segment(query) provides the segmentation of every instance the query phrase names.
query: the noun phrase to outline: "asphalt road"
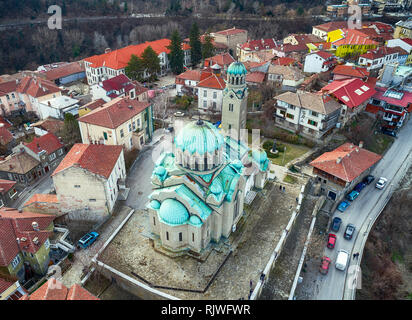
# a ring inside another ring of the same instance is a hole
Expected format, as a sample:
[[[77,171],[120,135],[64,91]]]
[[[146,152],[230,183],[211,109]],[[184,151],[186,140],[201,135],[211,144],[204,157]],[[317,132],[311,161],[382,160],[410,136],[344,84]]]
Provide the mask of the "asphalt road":
[[[366,236],[362,233],[358,235],[359,231],[364,223],[368,224],[371,217],[375,216],[386,202],[387,195],[391,190],[392,181],[397,171],[401,167],[412,148],[412,121],[409,121],[401,131],[398,137],[387,152],[384,157],[378,164],[371,174],[375,176],[375,181],[363,189],[358,198],[354,200],[344,213],[337,210],[332,217],[338,216],[342,219],[342,223],[338,232],[333,232],[337,237],[336,245],[334,249],[329,249],[325,247],[324,255],[330,257],[332,261],[328,275],[324,276],[319,274],[317,278],[317,283],[319,286],[319,290],[314,299],[319,300],[341,300],[343,297],[345,282],[345,278],[348,268],[344,271],[337,270],[335,266],[338,250],[343,249],[350,253],[350,261],[348,265],[353,263],[353,254],[352,250],[355,242],[356,237],[360,238]],[[348,223],[355,224],[356,230],[352,240],[347,240],[343,238],[344,231]],[[389,179],[384,190],[379,190],[375,188],[375,183],[381,176]],[[406,170],[410,166],[406,165]]]

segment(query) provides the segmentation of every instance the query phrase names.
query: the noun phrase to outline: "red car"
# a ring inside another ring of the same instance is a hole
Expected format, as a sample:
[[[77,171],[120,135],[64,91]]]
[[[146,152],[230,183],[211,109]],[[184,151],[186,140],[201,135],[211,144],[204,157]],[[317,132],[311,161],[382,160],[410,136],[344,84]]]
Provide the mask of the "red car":
[[[327,246],[329,249],[333,249],[335,247],[336,241],[336,235],[331,233],[329,233]]]
[[[331,259],[329,257],[325,256],[321,259],[321,264],[319,270],[320,273],[324,275],[326,275],[328,273],[330,262],[331,264]]]

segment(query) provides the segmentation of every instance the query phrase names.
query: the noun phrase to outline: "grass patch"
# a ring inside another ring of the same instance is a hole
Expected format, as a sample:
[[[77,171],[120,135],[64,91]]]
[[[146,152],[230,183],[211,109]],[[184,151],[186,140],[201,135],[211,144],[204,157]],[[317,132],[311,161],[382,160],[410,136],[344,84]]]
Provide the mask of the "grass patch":
[[[283,182],[287,183],[294,184],[298,182],[297,178],[294,177],[290,175],[286,175],[286,176],[283,181]]]
[[[392,261],[395,262],[403,263],[404,260],[402,255],[399,252],[395,251],[392,254]]]
[[[410,300],[412,300],[412,292],[410,292],[407,296],[406,298]]]
[[[374,135],[375,139],[373,139],[369,145],[368,143],[367,149],[378,154],[383,154],[390,146],[394,141],[394,138],[390,136],[377,133],[379,134]]]
[[[271,153],[268,153],[268,157],[271,158],[272,162],[273,163],[277,165],[284,166],[291,161],[299,157],[300,157],[310,150],[311,149],[307,147],[302,145],[296,145],[284,143],[282,143],[282,147],[286,147],[286,151],[280,152],[277,155],[277,157],[271,157]]]

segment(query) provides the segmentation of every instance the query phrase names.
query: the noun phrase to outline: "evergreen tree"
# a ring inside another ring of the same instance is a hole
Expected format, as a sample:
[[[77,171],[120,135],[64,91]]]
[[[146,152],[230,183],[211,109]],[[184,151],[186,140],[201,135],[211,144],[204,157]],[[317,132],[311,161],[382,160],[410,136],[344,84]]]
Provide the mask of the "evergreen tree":
[[[189,44],[191,48],[191,62],[193,66],[197,65],[201,61],[202,57],[202,45],[200,39],[200,35],[198,26],[196,22],[195,21],[192,25],[190,32],[190,40]]]
[[[139,81],[139,82],[143,81],[144,69],[145,69],[143,63],[142,59],[135,55],[132,55],[130,61],[129,60],[127,67],[126,65],[125,72],[126,74],[130,79]]]
[[[170,51],[169,55],[168,55],[170,63],[170,66],[172,70],[175,74],[179,74],[183,72],[184,70],[183,66],[184,64],[184,53],[182,49],[182,40],[177,30],[176,30],[172,33],[171,38],[171,43],[169,47],[168,48]]]
[[[212,42],[213,41],[213,37],[211,36],[209,32],[207,32],[204,38],[204,42],[202,46],[202,55],[203,59],[205,59],[214,56],[215,52],[215,48]]]
[[[149,74],[149,78],[152,82],[153,81],[157,78],[157,72],[158,74],[161,70],[160,64],[160,60],[157,54],[152,48],[151,46],[148,46],[144,51],[141,56],[143,68]]]

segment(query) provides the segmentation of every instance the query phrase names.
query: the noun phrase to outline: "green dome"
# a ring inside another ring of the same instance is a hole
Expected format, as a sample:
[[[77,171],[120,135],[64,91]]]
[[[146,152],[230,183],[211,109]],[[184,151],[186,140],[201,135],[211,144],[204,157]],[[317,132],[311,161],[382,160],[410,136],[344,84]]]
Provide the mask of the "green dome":
[[[174,199],[167,199],[162,202],[160,207],[159,214],[160,218],[165,222],[172,225],[180,225],[185,223],[189,218],[189,214],[185,206],[180,202]]]
[[[247,71],[243,63],[239,62],[233,62],[229,67],[227,71],[228,74],[235,75],[246,75],[247,73]]]
[[[192,225],[197,226],[201,226],[203,223],[199,217],[195,215],[192,215],[189,220],[189,223]]]
[[[156,200],[152,200],[150,203],[150,207],[156,210],[158,210],[160,207],[160,202]]]
[[[206,153],[213,153],[221,148],[224,143],[224,139],[222,135],[218,132],[217,128],[210,123],[206,121],[199,120],[196,122],[192,122],[186,125],[179,133],[175,140],[175,146],[184,152],[188,150],[190,154],[198,153],[198,154],[202,155]]]
[[[257,150],[253,150],[252,152],[252,156],[254,160],[258,163],[263,163],[268,159],[267,156],[266,152],[264,151]]]
[[[219,184],[217,180],[216,182],[213,182],[210,188],[210,190],[213,194],[217,195],[223,192],[223,189],[220,183]]]

